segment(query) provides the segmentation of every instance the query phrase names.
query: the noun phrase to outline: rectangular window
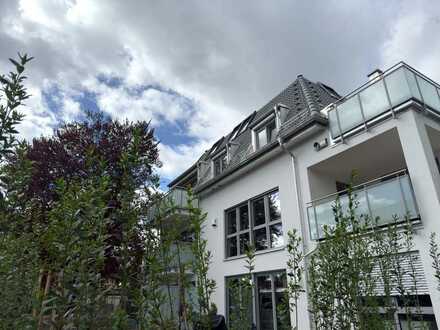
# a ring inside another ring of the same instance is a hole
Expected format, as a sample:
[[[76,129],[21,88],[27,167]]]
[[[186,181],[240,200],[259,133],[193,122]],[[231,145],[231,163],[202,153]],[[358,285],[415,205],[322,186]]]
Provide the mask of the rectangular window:
[[[255,289],[255,294],[252,300],[252,309],[249,300],[249,291],[243,291],[243,288],[249,288],[245,281],[250,281],[246,276],[231,277],[226,279],[228,322],[229,327],[233,328],[238,315],[237,311],[249,308],[249,313],[251,313],[258,329],[262,330],[285,329],[290,329],[291,325],[289,309],[286,299],[287,278],[285,270],[272,272],[258,273],[252,275],[252,285]],[[253,315],[252,310],[257,312]]]
[[[226,153],[225,153],[220,156],[216,157],[213,161],[214,171],[214,176],[217,176],[221,174],[227,167],[227,157]]]
[[[226,279],[227,303],[228,308],[227,311],[228,325],[230,329],[238,329],[245,319],[251,323],[253,322],[253,303],[252,280],[247,274],[242,276],[235,276]]]
[[[265,125],[256,131],[256,145],[257,149],[259,149],[270,143],[274,141],[276,137],[277,129],[275,119],[272,119]]]
[[[231,257],[244,254],[248,246],[250,241],[249,218],[248,203],[244,203],[236,207],[235,207],[226,211],[226,253],[227,257]]]
[[[254,220],[253,227],[253,234],[255,247],[257,251],[272,248],[282,247],[284,243],[283,233],[281,219],[281,214],[279,192],[275,191],[268,194],[256,200],[252,201],[254,214],[253,215]]]
[[[276,190],[245,202],[236,207],[230,209],[225,212],[226,255],[226,257],[231,257],[245,254],[246,246],[253,245],[259,251],[274,248],[278,248],[284,246],[284,239],[281,218],[281,212],[279,192]]]

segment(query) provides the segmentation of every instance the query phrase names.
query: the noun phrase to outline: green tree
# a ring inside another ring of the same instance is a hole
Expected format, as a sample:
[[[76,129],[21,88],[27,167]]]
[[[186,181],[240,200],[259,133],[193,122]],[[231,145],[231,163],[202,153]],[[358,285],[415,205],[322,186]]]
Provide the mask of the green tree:
[[[358,202],[350,187],[348,191],[348,203],[344,209],[338,199],[335,204],[334,209],[335,226],[324,228],[325,239],[319,242],[310,260],[308,279],[309,285],[309,299],[316,329],[387,329],[395,329],[394,318],[395,307],[392,296],[397,294],[403,303],[409,328],[412,328],[411,319],[412,310],[411,306],[420,307],[418,299],[418,280],[416,275],[413,235],[414,231],[408,219],[405,226],[404,219],[397,219],[385,228],[378,228],[379,218],[373,221],[362,215],[357,214]],[[411,286],[404,284],[411,280]],[[407,269],[402,266],[408,264]]]
[[[245,250],[246,259],[245,260],[245,269],[247,270],[247,274],[234,278],[228,279],[226,283],[229,296],[229,302],[230,308],[228,316],[229,326],[231,330],[249,330],[252,328],[253,320],[253,294],[254,286],[252,277],[255,266],[255,247],[249,245]]]
[[[9,59],[11,63],[15,66],[15,70],[6,75],[0,75],[0,164],[6,154],[13,152],[13,148],[18,142],[16,136],[18,133],[16,126],[22,121],[24,115],[19,112],[19,108],[29,96],[24,85],[25,75],[24,76],[25,66],[34,58],[19,54],[17,60]]]
[[[207,215],[196,205],[197,200],[191,191],[189,190],[187,206],[191,227],[191,232],[193,236],[193,240],[191,248],[193,255],[193,262],[192,269],[194,274],[197,298],[198,309],[193,318],[194,322],[197,327],[204,329],[211,329],[211,315],[216,312],[216,307],[211,301],[212,294],[214,293],[216,287],[216,283],[213,279],[209,278],[209,267],[212,261],[212,255],[207,246],[207,240],[203,237],[205,223]]]

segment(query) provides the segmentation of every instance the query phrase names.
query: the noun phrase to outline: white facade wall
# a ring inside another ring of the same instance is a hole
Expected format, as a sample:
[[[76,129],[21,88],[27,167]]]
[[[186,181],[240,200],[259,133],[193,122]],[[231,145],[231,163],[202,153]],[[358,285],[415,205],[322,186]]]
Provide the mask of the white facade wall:
[[[309,238],[307,212],[307,203],[318,197],[311,188],[324,194],[334,192],[334,182],[310,175],[310,167],[334,157],[368,140],[392,129],[397,129],[403,153],[414,190],[421,217],[422,227],[415,236],[416,248],[420,253],[437,321],[440,325],[440,292],[436,289],[438,285],[434,277],[428,252],[429,236],[431,232],[440,233],[440,178],[426,130],[426,124],[440,132],[440,126],[437,121],[429,118],[417,110],[408,110],[399,114],[396,119],[389,119],[377,125],[366,132],[362,132],[347,139],[345,144],[339,144],[325,148],[318,152],[314,150],[313,143],[329,137],[328,130],[323,130],[297,145],[287,146],[296,158],[296,166],[301,202],[301,210],[297,208],[291,157],[286,153],[281,153],[263,164],[238,177],[239,178],[220,187],[209,194],[200,196],[200,207],[209,214],[205,234],[208,241],[208,248],[213,252],[213,261],[210,271],[210,277],[216,280],[218,286],[213,299],[220,313],[226,315],[225,286],[225,277],[245,273],[244,258],[225,260],[225,225],[224,210],[274,188],[279,188],[283,229],[286,242],[288,229],[296,228],[302,235],[306,245],[306,253],[312,249],[314,244]],[[279,249],[275,251],[265,251],[257,255],[255,272],[285,269],[287,257],[285,249]],[[306,329],[310,328],[306,294],[300,299],[299,328]],[[386,164],[381,164],[376,161],[380,159],[381,145],[370,149],[372,162],[369,166],[386,168]],[[300,214],[304,220],[305,232],[301,232]],[[211,225],[215,218],[217,222],[217,227]],[[368,161],[369,157],[368,153],[362,156]]]

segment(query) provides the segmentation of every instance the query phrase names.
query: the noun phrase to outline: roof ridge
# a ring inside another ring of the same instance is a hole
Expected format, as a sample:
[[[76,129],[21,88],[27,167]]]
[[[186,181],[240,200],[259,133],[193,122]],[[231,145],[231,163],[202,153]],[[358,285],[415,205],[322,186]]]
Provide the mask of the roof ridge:
[[[310,93],[309,89],[305,81],[306,79],[302,76],[304,75],[298,75],[297,78],[298,81],[301,88],[302,89],[300,89],[306,102],[305,102],[311,114],[313,112],[318,112],[318,110],[311,94]]]

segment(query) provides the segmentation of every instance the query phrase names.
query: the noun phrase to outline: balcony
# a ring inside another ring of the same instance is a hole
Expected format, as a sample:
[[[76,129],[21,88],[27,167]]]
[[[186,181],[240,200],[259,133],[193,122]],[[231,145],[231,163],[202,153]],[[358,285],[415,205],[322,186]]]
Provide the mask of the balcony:
[[[166,217],[176,215],[185,215],[187,210],[189,197],[188,192],[185,188],[176,187],[169,190],[165,195],[161,196],[158,200],[153,202],[148,212],[148,217],[149,221],[153,221],[158,216]],[[197,200],[196,199],[193,204],[194,208],[198,206]]]
[[[354,91],[334,104],[328,113],[329,123],[331,135],[333,140],[338,141],[342,140],[346,136],[359,131],[365,129],[384,118],[395,115],[395,113],[404,108],[405,104],[409,101],[413,100],[418,102],[426,109],[434,112],[440,114],[440,85],[420,73],[406,64],[402,62],[391,68],[365,85]]]
[[[411,219],[418,219],[419,215],[409,175],[404,171],[397,172],[354,187],[353,193],[359,203],[356,212],[358,216],[365,215],[372,219],[378,218],[378,226],[385,225],[394,221],[395,217],[403,221],[408,217]],[[308,215],[310,236],[313,241],[325,238],[324,226],[335,226],[333,207],[338,196],[343,211],[347,211],[348,205],[348,198],[347,191],[343,191],[320,198],[311,202],[307,210]]]

